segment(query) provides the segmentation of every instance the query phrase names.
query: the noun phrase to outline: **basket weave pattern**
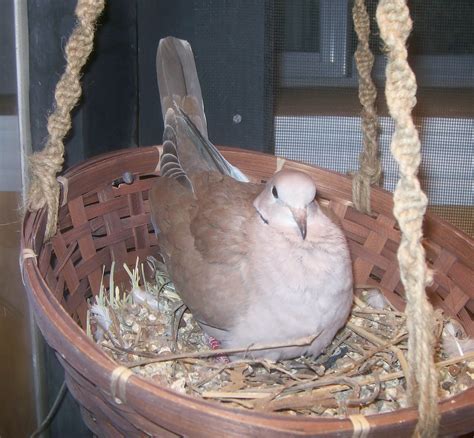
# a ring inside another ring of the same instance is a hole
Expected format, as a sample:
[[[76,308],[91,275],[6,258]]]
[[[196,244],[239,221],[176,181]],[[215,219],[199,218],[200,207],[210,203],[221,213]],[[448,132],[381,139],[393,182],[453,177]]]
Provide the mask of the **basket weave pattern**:
[[[98,292],[105,264],[105,285],[112,260],[116,263],[115,283],[128,283],[128,278],[121,268],[123,262],[134,266],[137,256],[142,260],[159,252],[149,215],[148,191],[157,177],[158,147],[150,147],[112,153],[91,160],[68,171],[64,177],[62,206],[59,213],[59,231],[49,242],[43,243],[46,215],[44,211],[30,214],[25,219],[23,234],[23,247],[32,249],[37,255],[37,263],[32,259],[24,261],[24,276],[39,325],[48,342],[56,351],[65,370],[68,387],[80,404],[84,419],[91,430],[101,436],[182,436],[222,436],[224,428],[228,436],[254,435],[263,436],[289,436],[297,431],[303,435],[352,436],[353,426],[349,420],[296,418],[276,414],[270,415],[231,409],[177,394],[136,376],[130,377],[126,385],[126,400],[118,400],[111,395],[111,373],[118,366],[89,339],[81,328],[85,326],[87,299]],[[337,215],[349,241],[356,285],[374,285],[380,287],[387,298],[400,310],[404,308],[403,287],[400,280],[396,252],[401,237],[391,210],[393,206],[391,194],[375,188],[372,194],[372,216],[361,214],[352,207],[351,179],[334,173],[287,160],[285,167],[307,171],[317,182],[319,200]],[[429,265],[434,271],[434,283],[427,289],[432,303],[461,322],[470,336],[474,336],[474,246],[471,239],[442,220],[428,214],[425,223],[425,247]],[[449,433],[469,431],[473,420],[468,417],[474,408],[474,387],[452,399],[439,404],[442,415],[441,430]],[[277,166],[276,157],[241,150],[222,148],[225,157],[255,181],[264,181],[273,174]],[[416,419],[415,409],[405,409],[394,413],[371,416],[368,420],[374,434],[392,431],[405,434],[413,430]],[[132,172],[136,178],[132,184],[111,184],[125,172]]]

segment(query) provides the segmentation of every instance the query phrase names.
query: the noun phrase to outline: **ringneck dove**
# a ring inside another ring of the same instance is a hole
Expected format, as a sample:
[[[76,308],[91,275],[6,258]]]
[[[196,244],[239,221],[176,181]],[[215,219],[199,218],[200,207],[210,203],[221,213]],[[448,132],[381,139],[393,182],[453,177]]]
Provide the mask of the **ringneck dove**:
[[[162,254],[171,278],[182,299],[204,331],[218,340],[224,348],[246,347],[255,344],[285,344],[289,341],[312,335],[317,335],[310,345],[263,350],[251,353],[253,357],[262,357],[274,360],[296,357],[304,354],[316,357],[332,341],[337,331],[346,323],[353,297],[351,263],[347,244],[342,230],[325,215],[315,199],[316,187],[310,175],[294,170],[280,170],[264,185],[251,183],[241,171],[227,162],[207,138],[207,128],[201,93],[191,46],[185,41],[169,37],[160,41],[157,56],[157,74],[165,126],[159,178],[150,193],[152,219]]]

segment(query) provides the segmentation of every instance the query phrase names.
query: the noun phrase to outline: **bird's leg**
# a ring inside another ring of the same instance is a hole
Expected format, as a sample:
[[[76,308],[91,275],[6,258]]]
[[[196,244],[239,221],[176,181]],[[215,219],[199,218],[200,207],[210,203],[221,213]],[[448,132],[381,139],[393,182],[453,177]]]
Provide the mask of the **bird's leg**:
[[[215,338],[205,333],[204,336],[206,341],[212,350],[217,350],[221,348],[220,341]],[[230,359],[227,355],[221,354],[223,355],[219,355],[215,356],[216,360],[223,363],[230,363]]]

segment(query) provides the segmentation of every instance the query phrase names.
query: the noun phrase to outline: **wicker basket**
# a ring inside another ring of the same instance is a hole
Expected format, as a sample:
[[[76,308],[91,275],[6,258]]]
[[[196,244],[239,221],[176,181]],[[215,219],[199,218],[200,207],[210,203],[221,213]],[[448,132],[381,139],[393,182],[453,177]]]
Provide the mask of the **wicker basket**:
[[[24,259],[24,278],[39,327],[64,367],[68,388],[79,403],[86,423],[92,431],[100,436],[272,436],[358,436],[351,421],[347,419],[313,419],[239,410],[181,395],[135,375],[128,379],[120,400],[112,396],[111,381],[117,365],[87,337],[84,331],[88,297],[98,292],[103,265],[110,266],[112,259],[120,266],[159,252],[149,217],[148,191],[154,182],[159,155],[159,147],[123,150],[92,159],[67,171],[63,180],[63,200],[59,215],[59,232],[48,242],[44,242],[45,210],[25,215],[22,246],[33,250],[37,257]],[[390,301],[400,309],[404,308],[403,289],[400,281],[396,253],[400,237],[392,211],[392,195],[378,188],[372,191],[373,216],[362,215],[351,207],[351,179],[334,173],[286,160],[285,166],[300,169],[312,175],[316,181],[321,202],[328,202],[329,207],[339,216],[349,241],[357,284],[373,284],[379,286]],[[435,282],[428,290],[433,304],[461,321],[470,336],[474,336],[474,244],[469,237],[433,215],[428,214],[425,223],[425,247],[429,263],[435,270]],[[458,435],[474,430],[474,387],[438,405],[442,415],[440,434]],[[225,157],[257,181],[267,179],[276,169],[277,159],[273,156],[223,147]],[[366,417],[371,428],[368,436],[378,436],[390,431],[399,436],[407,436],[413,431],[417,418],[416,409],[404,409],[397,412]],[[134,184],[114,186],[113,182],[128,170],[136,176]]]

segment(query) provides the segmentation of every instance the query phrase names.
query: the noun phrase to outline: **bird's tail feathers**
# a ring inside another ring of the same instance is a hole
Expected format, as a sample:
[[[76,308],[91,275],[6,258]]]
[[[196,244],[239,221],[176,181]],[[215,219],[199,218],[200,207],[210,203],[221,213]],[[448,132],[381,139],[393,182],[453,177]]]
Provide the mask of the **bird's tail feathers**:
[[[180,126],[184,128],[189,138],[191,138],[192,142],[200,156],[209,166],[209,170],[216,170],[225,175],[230,176],[239,181],[249,182],[248,177],[239,169],[228,162],[213,144],[201,134],[199,130],[186,113],[180,108],[178,118]]]
[[[208,139],[207,127],[201,90],[193,54],[190,44],[186,41],[171,37],[161,39],[158,47],[156,64],[158,83],[165,128],[163,137],[164,151],[161,166],[161,175],[182,179],[183,184],[188,185],[188,181],[184,179],[183,174],[190,176],[196,171],[213,170],[232,177],[237,180],[248,182],[248,178],[237,168],[231,165]],[[177,132],[183,133],[188,141],[180,141],[177,137]],[[195,150],[182,150],[190,147]]]
[[[190,44],[186,41],[172,37],[167,37],[160,40],[157,52],[156,64],[158,85],[160,93],[161,105],[164,118],[169,108],[175,109],[177,106],[183,109],[190,117],[203,136],[207,139],[207,126],[201,90],[193,54]]]

